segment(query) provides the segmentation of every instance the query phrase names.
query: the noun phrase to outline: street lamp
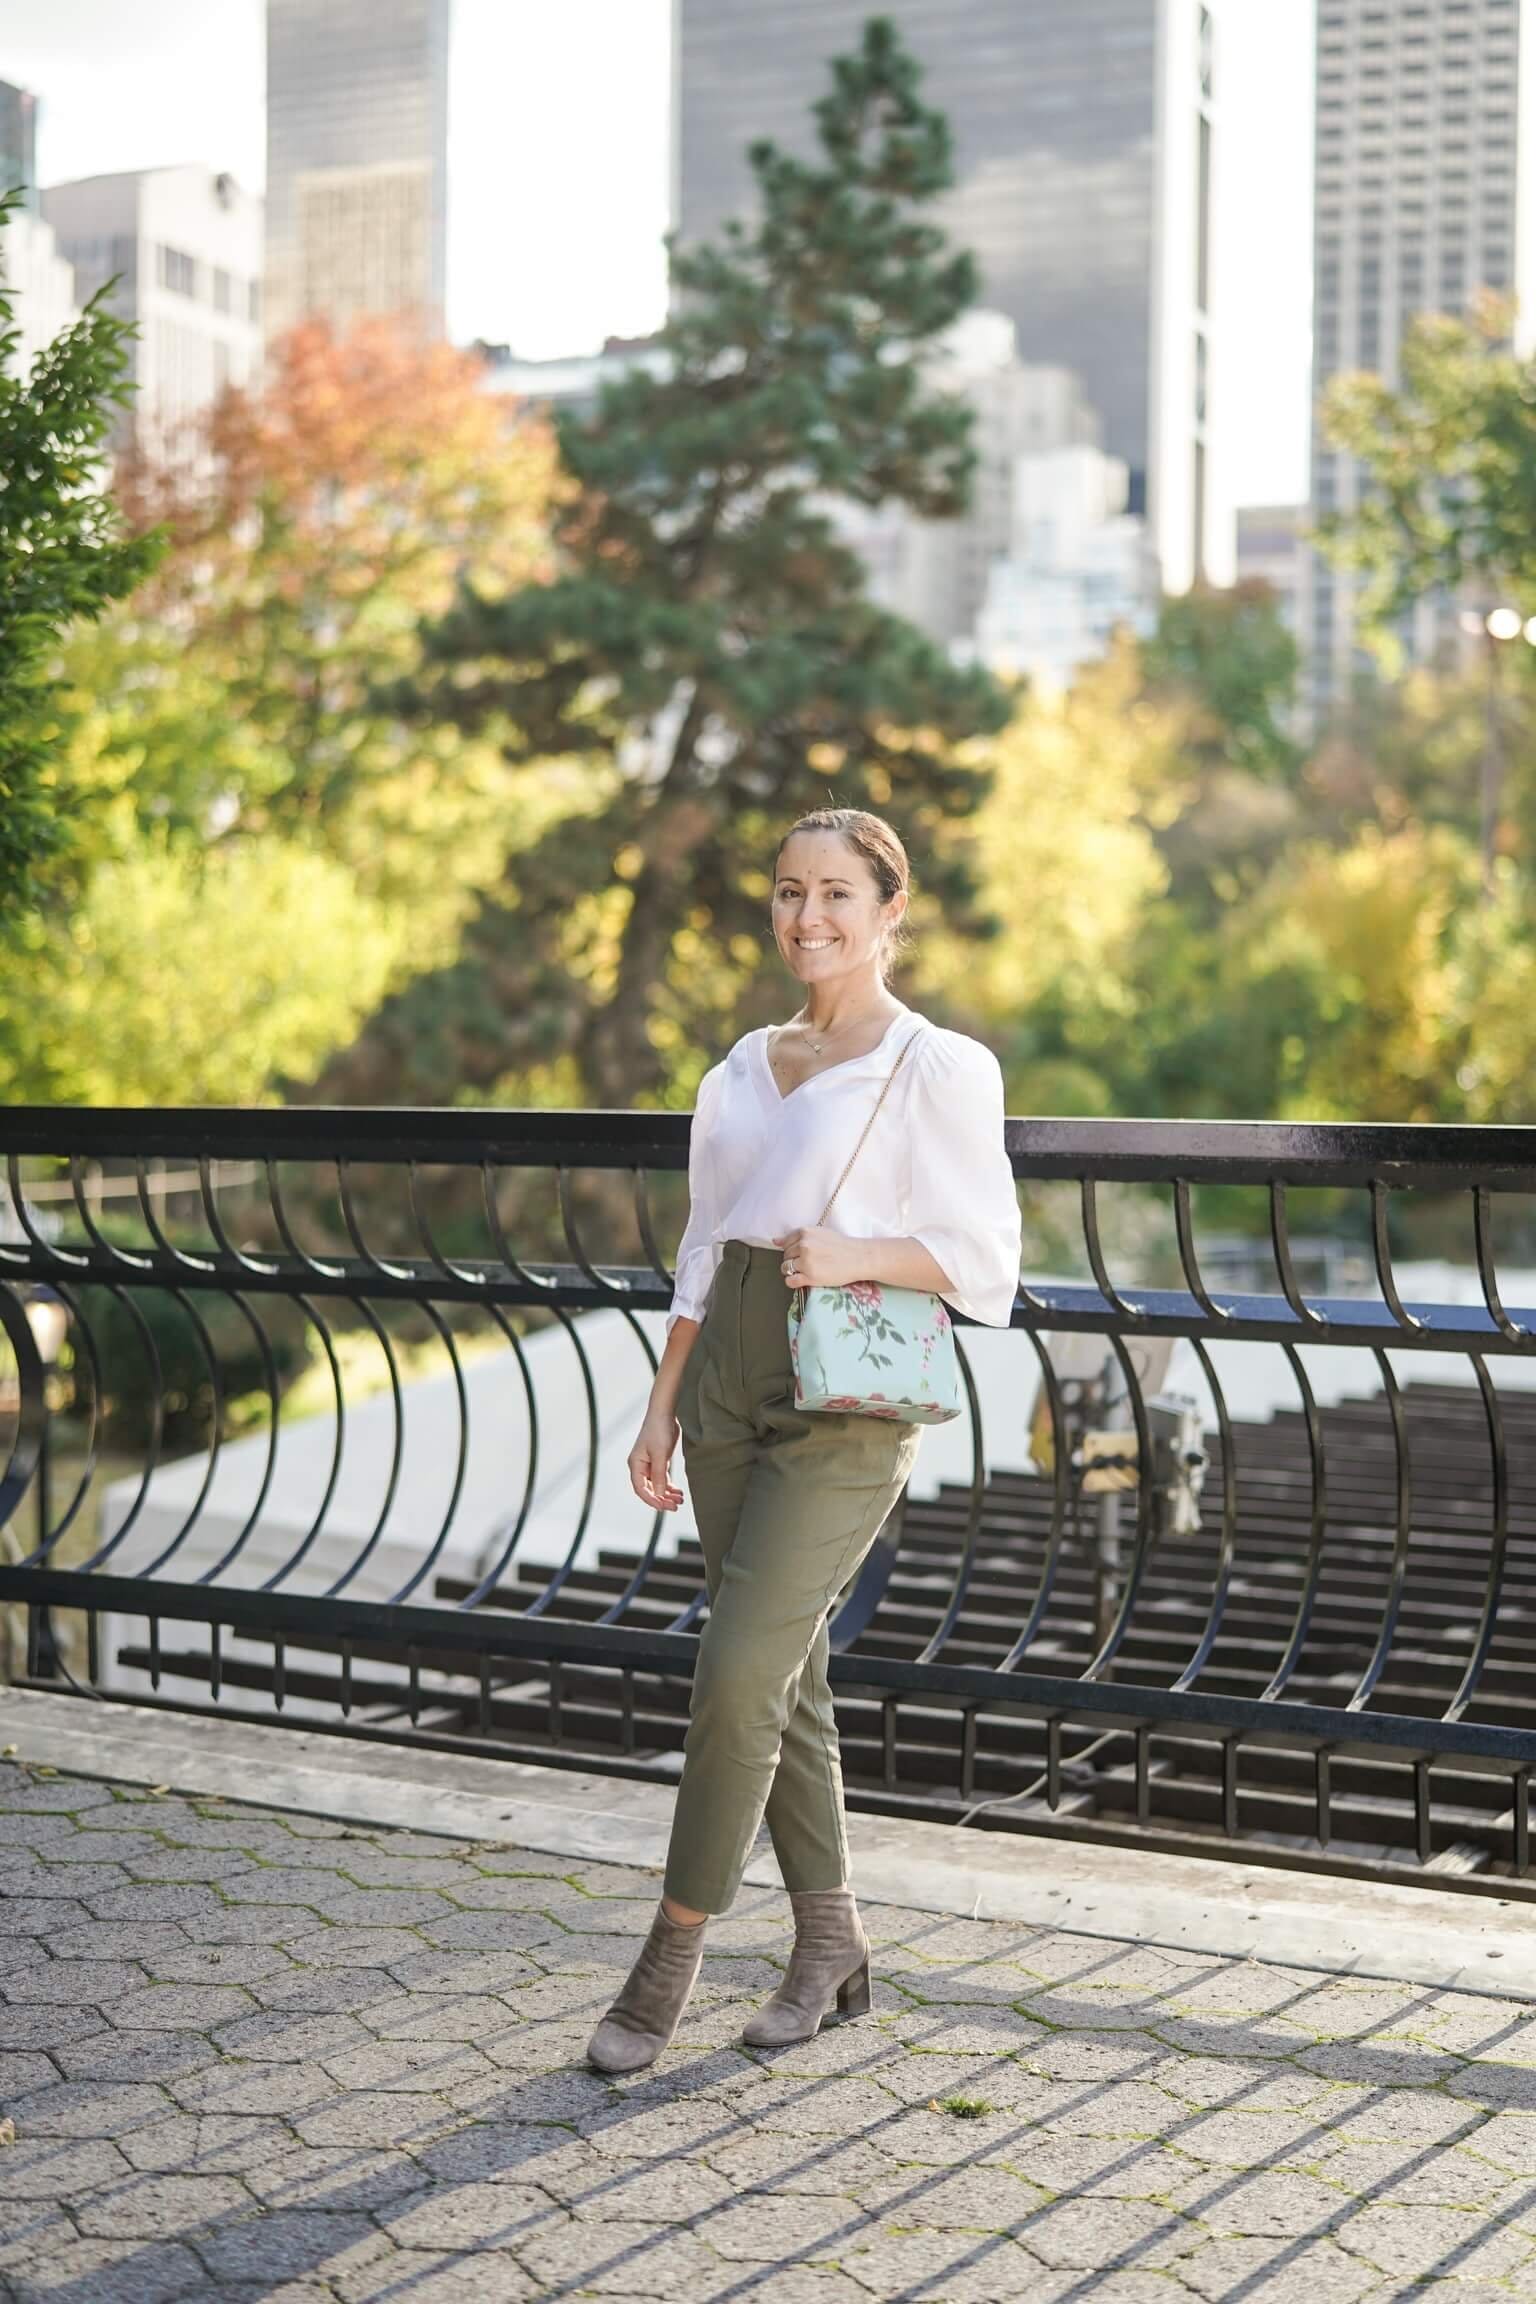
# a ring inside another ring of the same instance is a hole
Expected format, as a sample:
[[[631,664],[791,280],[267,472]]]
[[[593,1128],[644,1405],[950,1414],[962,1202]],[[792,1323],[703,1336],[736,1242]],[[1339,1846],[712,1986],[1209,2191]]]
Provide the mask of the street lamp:
[[[1472,610],[1461,617],[1462,629],[1486,635],[1487,683],[1485,693],[1485,722],[1481,772],[1481,832],[1482,892],[1485,903],[1492,899],[1499,802],[1503,777],[1502,737],[1499,685],[1500,645],[1522,638],[1536,648],[1536,615],[1523,618],[1518,608],[1499,604],[1480,616]]]

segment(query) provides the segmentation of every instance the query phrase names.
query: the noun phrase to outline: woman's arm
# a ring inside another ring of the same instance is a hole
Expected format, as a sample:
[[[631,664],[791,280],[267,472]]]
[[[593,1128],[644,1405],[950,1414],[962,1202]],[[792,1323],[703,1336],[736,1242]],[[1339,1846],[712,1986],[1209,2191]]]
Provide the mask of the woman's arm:
[[[792,1259],[797,1267],[796,1277],[784,1279],[787,1290],[806,1285],[844,1286],[859,1280],[938,1293],[950,1290],[952,1280],[921,1241],[903,1236],[864,1239],[845,1236],[827,1228],[807,1227],[788,1233],[775,1243],[781,1251],[781,1262]]]
[[[683,1374],[702,1323],[684,1314],[674,1316],[652,1384],[639,1435],[627,1458],[632,1487],[641,1500],[654,1509],[674,1512],[683,1500],[683,1492],[670,1478],[670,1463],[679,1435],[676,1404]]]

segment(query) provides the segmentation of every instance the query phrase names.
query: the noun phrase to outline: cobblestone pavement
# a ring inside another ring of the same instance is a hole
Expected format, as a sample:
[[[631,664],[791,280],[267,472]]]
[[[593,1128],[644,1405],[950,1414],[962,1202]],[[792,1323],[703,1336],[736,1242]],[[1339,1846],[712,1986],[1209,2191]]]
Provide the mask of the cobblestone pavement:
[[[653,2073],[615,2084],[585,2068],[581,2047],[628,1965],[658,1890],[652,1873],[151,1793],[0,1764],[0,2100],[16,2131],[0,2148],[0,2295],[65,2304],[209,2297],[297,2304],[480,2304],[590,2296],[860,2304],[879,2298],[1151,2304],[1536,2297],[1536,2019],[1523,2004],[874,1906],[865,1915],[877,1948],[876,2016],[778,2054],[743,2050],[738,2027],[779,1975],[790,1933],[783,1895],[751,1890],[712,1928],[702,1984],[679,2041]]]

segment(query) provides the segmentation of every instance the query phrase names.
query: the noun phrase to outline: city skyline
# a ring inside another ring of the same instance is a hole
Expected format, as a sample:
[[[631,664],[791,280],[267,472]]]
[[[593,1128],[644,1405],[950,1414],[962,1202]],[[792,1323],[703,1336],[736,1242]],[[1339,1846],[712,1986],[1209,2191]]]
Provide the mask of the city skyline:
[[[534,358],[593,347],[605,336],[646,333],[664,314],[671,102],[669,0],[575,0],[555,15],[494,0],[456,0],[450,78],[448,329],[458,341],[484,335]],[[1310,47],[1293,0],[1245,0],[1224,30],[1227,129],[1233,154],[1227,199],[1216,218],[1216,262],[1226,270],[1223,444],[1234,502],[1295,499],[1305,495],[1310,354]],[[34,88],[40,99],[39,166],[44,183],[92,172],[204,159],[259,191],[264,180],[262,0],[149,0],[129,17],[109,0],[56,0],[43,26],[26,0],[0,0],[0,75]],[[529,234],[508,229],[509,217],[559,218]],[[550,102],[550,91],[580,88],[580,103]]]

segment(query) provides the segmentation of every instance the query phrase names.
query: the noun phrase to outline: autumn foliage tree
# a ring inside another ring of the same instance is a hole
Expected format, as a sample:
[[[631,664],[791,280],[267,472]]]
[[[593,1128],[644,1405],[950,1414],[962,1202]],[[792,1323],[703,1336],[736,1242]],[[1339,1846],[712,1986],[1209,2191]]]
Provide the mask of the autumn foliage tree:
[[[78,638],[63,660],[71,733],[55,754],[54,777],[79,829],[22,926],[13,962],[0,966],[0,1087],[14,1095],[97,1101],[245,1100],[310,1080],[397,984],[452,946],[474,890],[502,871],[509,848],[542,828],[560,792],[515,783],[495,747],[448,728],[410,727],[382,701],[382,689],[418,665],[420,621],[444,610],[466,572],[489,591],[537,580],[545,568],[556,461],[549,432],[485,391],[479,360],[374,321],[341,336],[309,324],[279,343],[261,388],[227,394],[172,463],[129,462],[120,495],[136,527],[168,537],[165,559],[126,608]]]

